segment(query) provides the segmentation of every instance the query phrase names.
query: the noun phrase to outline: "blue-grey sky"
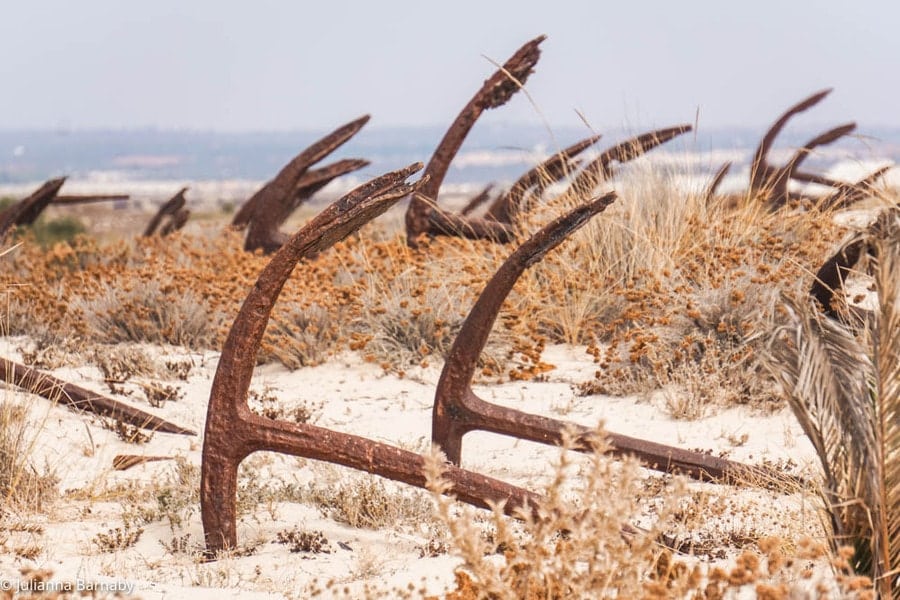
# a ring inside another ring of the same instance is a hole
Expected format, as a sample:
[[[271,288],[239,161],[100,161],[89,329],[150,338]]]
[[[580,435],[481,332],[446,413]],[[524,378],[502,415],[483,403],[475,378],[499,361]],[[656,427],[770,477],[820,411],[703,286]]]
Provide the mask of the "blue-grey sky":
[[[659,1],[391,1],[155,0],[149,3],[112,0],[4,1],[0,25],[0,129],[177,128],[230,131],[327,129],[365,112],[373,115],[371,126],[447,124],[494,68],[487,58],[503,62],[523,41],[547,33],[542,58],[527,86],[534,104],[521,94],[490,118],[496,122],[578,124],[578,110],[596,130],[619,126],[643,127],[693,121],[698,110],[701,126],[763,126],[791,103],[822,87],[835,87],[834,94],[804,118],[814,125],[856,120],[864,125],[900,125],[900,2],[751,0]]]

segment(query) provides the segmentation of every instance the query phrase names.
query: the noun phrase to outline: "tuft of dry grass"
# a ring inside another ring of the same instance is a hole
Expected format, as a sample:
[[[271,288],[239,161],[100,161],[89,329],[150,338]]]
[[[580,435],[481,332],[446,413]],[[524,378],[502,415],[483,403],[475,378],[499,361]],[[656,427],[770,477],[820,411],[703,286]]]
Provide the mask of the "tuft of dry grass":
[[[324,516],[356,528],[379,529],[387,527],[397,527],[404,523],[411,524],[421,523],[429,520],[431,515],[431,505],[426,495],[415,490],[395,490],[388,487],[385,482],[369,477],[355,477],[343,479],[335,484],[329,485],[310,484],[304,492],[305,502],[316,506]]]
[[[289,369],[293,370],[303,367],[322,363],[334,353],[339,346],[340,334],[344,327],[343,322],[346,317],[340,309],[335,313],[318,304],[312,304],[304,308],[288,308],[286,314],[280,314],[273,319],[270,328],[270,339],[275,338],[279,342],[266,344],[263,359],[271,358],[279,361]]]
[[[120,343],[119,344],[99,345],[93,347],[91,354],[91,360],[100,370],[107,384],[121,384],[133,378],[151,376],[155,375],[158,370],[154,360],[143,350],[134,344]]]
[[[110,529],[106,532],[99,532],[91,541],[101,553],[110,553],[125,550],[134,546],[145,531],[141,528],[133,529],[127,526]]]
[[[32,422],[28,418],[28,411],[26,407],[8,400],[3,400],[0,404],[0,496],[3,500],[3,506],[11,509],[41,512],[58,497],[58,479],[54,473],[48,469],[40,470],[33,464],[33,452],[41,424]]]
[[[289,545],[290,553],[330,553],[331,549],[329,541],[321,531],[300,531],[296,526],[288,531],[287,529],[277,532],[275,542],[279,544]]]
[[[830,243],[841,234],[829,215],[800,212],[769,214],[759,203],[749,202],[735,206],[716,201],[710,203],[697,191],[679,189],[671,174],[657,167],[631,170],[615,187],[621,198],[525,278],[519,306],[540,306],[541,333],[548,341],[586,344],[598,365],[596,380],[582,387],[582,393],[625,394],[643,393],[669,386],[690,394],[704,391],[695,408],[684,412],[677,401],[672,414],[702,414],[706,405],[748,404],[764,408],[783,405],[771,379],[757,361],[764,335],[777,321],[776,301],[781,291],[796,291],[812,275]],[[551,202],[543,209],[550,213],[561,210]]]
[[[668,506],[660,509],[657,521],[649,531],[636,531],[629,522],[637,516],[641,477],[635,460],[615,461],[601,452],[592,455],[589,466],[579,479],[580,488],[573,499],[569,494],[574,466],[568,453],[561,452],[551,481],[542,491],[546,500],[534,509],[521,512],[521,527],[510,522],[497,507],[491,520],[493,534],[486,540],[473,526],[473,515],[466,511],[457,516],[451,500],[442,495],[448,485],[440,478],[444,460],[438,453],[430,456],[426,474],[440,520],[449,529],[452,548],[463,560],[462,568],[457,574],[457,590],[447,598],[538,598],[639,597],[664,549],[655,542],[665,530],[682,491],[676,489]],[[604,493],[609,489],[617,489],[617,494]]]
[[[82,300],[74,305],[83,314],[91,337],[101,342],[114,344],[122,342],[148,342],[160,344],[170,344],[195,349],[209,347],[213,341],[217,323],[221,323],[221,317],[215,315],[190,291],[180,290],[170,281],[150,280],[136,283],[126,289],[111,288],[104,293],[90,300]]]

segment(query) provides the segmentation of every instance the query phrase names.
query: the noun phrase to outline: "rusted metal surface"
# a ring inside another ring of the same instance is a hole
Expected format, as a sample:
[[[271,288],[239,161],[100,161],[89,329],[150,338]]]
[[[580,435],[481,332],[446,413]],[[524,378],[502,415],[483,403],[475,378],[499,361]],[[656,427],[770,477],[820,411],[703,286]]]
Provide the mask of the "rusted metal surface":
[[[844,288],[844,282],[849,275],[853,266],[857,264],[862,255],[866,250],[866,242],[864,236],[858,235],[852,240],[845,244],[822,264],[816,274],[809,293],[822,307],[825,314],[832,318],[841,319],[840,309],[835,301]]]
[[[857,331],[871,328],[875,321],[875,315],[872,310],[846,302],[847,295],[845,282],[865,254],[869,257],[868,268],[878,261],[878,240],[895,239],[900,235],[900,203],[879,210],[875,218],[865,230],[857,232],[843,242],[836,252],[825,261],[817,272],[809,291],[810,296],[820,304],[826,316],[840,322],[852,330]]]
[[[578,197],[591,195],[598,184],[610,178],[613,173],[610,165],[613,161],[624,163],[634,159],[654,148],[692,130],[692,125],[685,124],[644,133],[626,140],[606,150],[582,169],[575,178],[566,193]]]
[[[127,455],[116,455],[113,459],[112,465],[114,470],[123,471],[130,469],[136,466],[150,462],[157,462],[161,461],[174,460],[174,457],[164,456],[134,455],[129,454]]]
[[[277,216],[278,226],[282,224],[296,208],[335,178],[365,167],[369,165],[369,161],[362,159],[345,159],[317,169],[311,169],[303,173],[295,185],[294,191],[289,200],[279,204],[279,212]],[[258,195],[243,204],[232,219],[232,228],[243,229],[247,227],[260,203]]]
[[[247,227],[248,231],[245,241],[245,249],[249,251],[261,249],[267,254],[276,251],[289,237],[277,229],[290,212],[288,208],[295,205],[299,185],[303,190],[302,179],[312,165],[321,160],[352,138],[369,121],[369,116],[365,115],[337,129],[319,140],[295,156],[272,180],[268,182],[249,199],[245,203],[233,218],[232,225],[238,228]],[[346,168],[346,161],[341,161],[345,164],[338,169]],[[327,172],[329,166],[320,171]]]
[[[832,87],[815,93],[790,108],[776,120],[763,137],[754,155],[750,172],[750,192],[757,192],[765,189],[767,181],[771,180],[775,169],[768,163],[768,156],[777,137],[792,117],[811,108],[816,105],[832,92]]]
[[[182,229],[186,224],[189,219],[191,214],[190,210],[185,207],[182,207],[177,211],[164,223],[160,229],[160,236],[165,237],[173,233]]]
[[[499,69],[488,78],[480,89],[458,115],[442,139],[425,169],[425,174],[429,179],[417,195],[411,199],[405,218],[406,222],[407,243],[412,247],[416,247],[420,236],[427,235],[451,234],[458,231],[484,231],[492,237],[496,237],[496,229],[477,224],[471,227],[461,227],[459,221],[462,217],[456,214],[451,218],[437,205],[440,188],[451,163],[472,127],[484,110],[495,108],[503,105],[520,89],[532,72],[540,56],[539,46],[546,36],[541,36],[526,43]],[[454,221],[454,227],[447,227],[449,221]]]
[[[197,435],[194,432],[139,409],[59,379],[24,365],[0,357],[0,379],[24,390],[79,411],[88,411],[148,430],[185,435]]]
[[[28,197],[4,209],[0,214],[0,240],[4,239],[6,235],[13,226],[31,225],[54,199],[65,182],[67,177],[62,177],[47,181]]]
[[[143,233],[143,237],[149,237],[155,235],[163,221],[175,218],[178,213],[184,209],[186,203],[185,194],[189,188],[185,187],[180,190],[171,198],[161,205],[149,222]]]
[[[495,220],[475,217],[467,217],[441,210],[437,210],[431,213],[429,223],[429,234],[434,235],[445,235],[473,239],[485,239],[504,244],[511,242],[515,239],[515,231],[508,225]]]
[[[305,200],[321,189],[333,180],[338,177],[369,166],[370,162],[364,159],[343,159],[324,167],[307,171],[300,179],[297,184],[295,190],[295,196]]]
[[[478,360],[502,305],[515,283],[526,269],[537,262],[595,215],[604,210],[615,198],[615,193],[609,193],[562,216],[540,230],[524,243],[507,259],[488,283],[464,323],[449,353],[439,381],[433,408],[432,441],[442,449],[451,463],[460,465],[463,435],[474,430],[486,431],[546,444],[561,444],[566,431],[577,433],[575,449],[592,452],[594,432],[588,428],[491,404],[477,397],[472,390],[471,384]],[[728,481],[771,480],[786,479],[772,471],[666,445],[609,432],[606,439],[615,455],[634,455],[650,468],[667,472],[679,472],[696,478]]]
[[[791,107],[776,120],[763,137],[755,153],[751,166],[749,188],[751,196],[761,199],[773,210],[783,207],[794,198],[789,191],[790,180],[826,185],[840,188],[841,184],[826,177],[799,171],[799,167],[815,148],[832,143],[853,132],[856,127],[855,123],[848,123],[829,130],[812,139],[794,153],[790,160],[783,167],[775,167],[769,163],[768,157],[776,138],[792,117],[813,107],[823,100],[833,90],[831,88],[819,91]]]
[[[849,123],[824,132],[814,138],[798,149],[783,167],[777,169],[769,167],[771,175],[764,185],[763,192],[771,209],[777,209],[785,205],[789,200],[789,185],[795,171],[816,147],[829,144],[853,132],[856,127],[855,123]]]
[[[859,180],[855,182],[846,182],[833,179],[823,175],[796,170],[792,172],[791,178],[796,181],[815,184],[832,188],[832,194],[816,197],[803,197],[816,209],[821,211],[834,209],[838,210],[848,208],[853,205],[876,193],[875,183],[893,167],[889,165],[880,168]]]
[[[496,199],[485,214],[486,218],[510,224],[522,208],[527,193],[533,188],[557,182],[576,170],[573,159],[596,143],[603,136],[599,135],[594,135],[577,142],[550,157],[526,173],[517,180],[504,195]]]
[[[490,183],[483,188],[478,194],[472,197],[459,214],[462,216],[466,216],[477,210],[480,206],[484,204],[490,199],[494,184]]]
[[[886,174],[892,167],[888,165],[878,169],[865,177],[854,183],[834,182],[831,187],[835,188],[834,192],[829,196],[820,201],[817,205],[821,210],[841,209],[845,209],[873,195],[876,182]]]
[[[296,186],[290,202],[283,203],[281,214],[277,215],[277,226],[281,226],[297,208],[336,178],[366,167],[371,163],[363,159],[344,159],[321,168],[309,170],[301,177]]]
[[[732,162],[729,161],[723,164],[713,177],[706,189],[704,196],[707,206],[713,200],[717,193],[719,187],[732,166]]]
[[[794,180],[805,183],[812,183],[828,187],[836,188],[846,184],[844,183],[820,174],[810,173],[804,171],[794,170],[792,177]]]
[[[284,284],[299,260],[329,247],[386,210],[401,198],[415,192],[424,181],[406,185],[405,179],[421,168],[420,163],[403,170],[387,174],[353,191],[327,208],[287,241],[266,266],[245,301],[227,337],[212,386],[206,423],[201,474],[201,508],[207,551],[210,556],[237,545],[235,514],[238,466],[245,457],[256,451],[273,451],[336,463],[420,487],[425,485],[424,458],[417,454],[356,436],[341,433],[307,424],[297,424],[269,419],[252,413],[247,404],[248,393],[258,350],[272,309]],[[484,507],[494,502],[505,502],[507,513],[519,507],[536,506],[537,496],[514,486],[451,466],[443,475],[452,484],[449,492],[465,502]]]

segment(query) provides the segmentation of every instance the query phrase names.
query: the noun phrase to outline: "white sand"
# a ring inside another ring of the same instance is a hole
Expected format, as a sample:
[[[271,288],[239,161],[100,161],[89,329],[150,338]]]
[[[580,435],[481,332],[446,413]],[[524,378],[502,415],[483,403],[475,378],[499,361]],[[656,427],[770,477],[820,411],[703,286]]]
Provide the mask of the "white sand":
[[[37,434],[34,452],[36,465],[47,465],[60,476],[60,491],[87,490],[99,498],[91,501],[63,498],[45,515],[8,515],[7,522],[39,523],[44,531],[10,533],[0,560],[0,579],[15,581],[22,566],[51,569],[55,579],[134,583],[135,593],[144,598],[306,598],[312,582],[332,579],[355,590],[367,582],[402,587],[428,577],[430,591],[440,592],[452,583],[456,557],[420,558],[420,548],[429,537],[425,527],[407,526],[377,530],[355,529],[326,518],[315,506],[282,503],[260,507],[239,522],[239,543],[264,539],[254,555],[201,564],[189,556],[168,554],[161,543],[172,541],[173,533],[167,521],[150,523],[133,548],[102,554],[92,542],[97,534],[122,525],[122,504],[101,498],[101,492],[121,482],[152,483],[171,477],[176,467],[172,461],[146,463],[123,472],[112,471],[112,458],[118,454],[180,456],[199,467],[201,438],[157,433],[144,445],[127,444],[92,419],[31,395],[6,390],[4,398],[27,405]],[[812,465],[814,453],[788,410],[765,417],[737,407],[694,422],[675,421],[663,411],[660,398],[577,397],[572,386],[591,379],[596,368],[584,348],[557,346],[546,350],[544,360],[557,366],[544,381],[481,386],[476,390],[485,400],[590,426],[604,420],[608,430],[687,448],[727,451],[731,459],[752,462],[792,459],[803,469]],[[361,360],[356,354],[345,354],[324,365],[291,372],[275,364],[258,368],[253,384],[255,390],[269,389],[285,408],[323,403],[315,424],[422,451],[428,445],[433,394],[439,371],[437,367],[415,370],[401,379]],[[490,434],[472,433],[464,439],[462,466],[536,490],[546,479],[558,450]],[[144,347],[157,356],[192,360],[189,381],[168,380],[184,392],[184,398],[153,410],[138,392],[126,400],[179,424],[202,432],[210,386],[219,355]],[[345,469],[277,455],[256,456],[245,461],[263,483],[278,480],[301,483],[363,476]],[[797,508],[793,500],[750,490],[732,492],[761,505],[760,531],[796,531],[797,519],[813,519],[813,507]],[[274,543],[277,532],[296,526],[306,531],[321,530],[330,542],[331,554],[291,554],[286,546]],[[109,395],[98,368],[84,367],[54,371],[56,376]],[[203,538],[198,506],[177,535],[189,534],[192,545]],[[2,355],[17,360],[22,337],[0,340]],[[34,560],[15,557],[12,548],[33,543],[43,548]],[[714,532],[739,527],[734,523],[711,523]]]

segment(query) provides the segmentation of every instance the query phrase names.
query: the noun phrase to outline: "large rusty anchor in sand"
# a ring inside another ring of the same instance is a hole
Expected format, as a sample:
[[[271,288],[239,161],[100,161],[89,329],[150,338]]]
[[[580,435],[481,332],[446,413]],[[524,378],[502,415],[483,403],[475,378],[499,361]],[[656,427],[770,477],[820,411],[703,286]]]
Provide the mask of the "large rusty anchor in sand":
[[[818,147],[830,144],[854,132],[857,124],[851,122],[835,127],[813,138],[794,152],[790,159],[780,167],[773,166],[769,160],[769,154],[777,137],[793,117],[815,106],[832,92],[830,88],[815,93],[794,105],[778,117],[762,137],[751,161],[748,197],[764,201],[770,210],[776,210],[795,200],[807,200],[818,210],[848,207],[870,195],[874,185],[891,167],[882,167],[856,182],[842,182],[820,175],[800,170],[801,165]],[[832,193],[821,198],[811,198],[789,191],[790,181],[819,184],[833,189]],[[731,167],[731,163],[725,163],[718,171],[707,188],[706,195],[707,199],[714,197],[718,187]]]
[[[338,128],[317,141],[298,154],[271,180],[250,197],[234,215],[231,226],[239,230],[247,229],[245,249],[249,251],[261,250],[268,255],[276,251],[291,237],[278,230],[298,207],[326,185],[336,178],[367,166],[369,162],[362,159],[344,159],[317,169],[309,168],[330,154],[353,137],[369,121],[369,116],[365,115]]]
[[[213,382],[207,415],[201,474],[201,510],[208,555],[237,546],[236,516],[237,469],[242,460],[255,451],[271,451],[336,463],[418,487],[425,487],[425,457],[396,447],[312,425],[273,420],[254,414],[246,404],[258,350],[273,307],[282,288],[299,260],[322,251],[385,211],[402,197],[416,192],[426,182],[404,183],[422,165],[414,165],[375,179],[338,200],[291,237],[271,259],[247,297],[229,333]],[[460,500],[482,508],[501,502],[507,514],[515,514],[519,509],[536,506],[539,497],[529,491],[458,467],[462,434],[478,428],[550,444],[560,443],[563,430],[573,425],[490,405],[477,399],[470,390],[473,369],[503,300],[521,273],[608,206],[616,198],[612,192],[586,203],[544,226],[508,258],[485,288],[458,336],[442,374],[435,403],[433,438],[452,462],[443,476],[451,485],[447,492]],[[679,471],[698,478],[736,479],[756,476],[770,480],[776,476],[764,469],[611,433],[610,438],[615,453],[636,455],[650,468],[668,472]],[[579,449],[591,450],[587,428],[577,428]]]
[[[558,152],[524,174],[504,193],[493,199],[487,211],[480,217],[471,216],[477,207],[491,200],[490,186],[472,198],[460,213],[452,212],[438,206],[440,188],[452,162],[473,126],[484,111],[504,105],[522,88],[540,58],[540,44],[546,37],[541,36],[524,44],[513,56],[488,78],[451,124],[424,170],[428,180],[411,198],[405,218],[408,245],[416,247],[421,237],[446,235],[476,239],[487,239],[500,243],[509,243],[517,238],[516,217],[530,207],[550,185],[578,173],[567,192],[580,198],[589,197],[598,184],[612,175],[610,164],[614,161],[625,163],[691,129],[691,125],[682,125],[646,133],[624,141],[606,150],[582,168],[582,162],[577,157],[600,139],[600,135],[592,135]]]

